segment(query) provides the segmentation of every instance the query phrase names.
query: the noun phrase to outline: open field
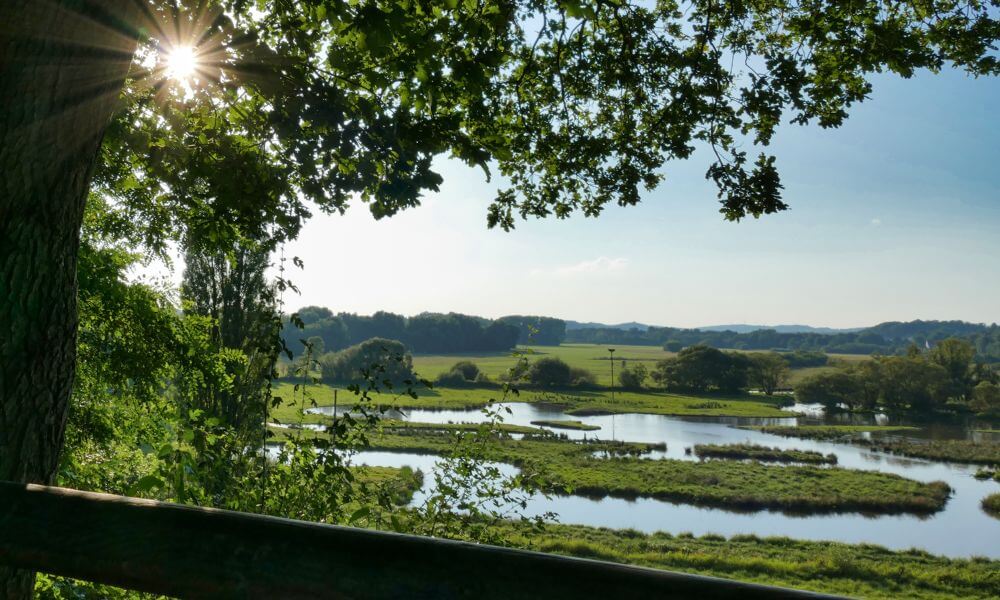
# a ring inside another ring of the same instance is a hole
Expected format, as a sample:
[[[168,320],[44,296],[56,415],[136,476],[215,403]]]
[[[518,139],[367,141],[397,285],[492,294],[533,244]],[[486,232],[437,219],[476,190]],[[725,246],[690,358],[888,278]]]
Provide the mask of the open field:
[[[804,426],[795,427],[766,426],[754,428],[760,431],[786,437],[828,440],[865,446],[878,451],[925,459],[987,465],[1000,465],[1000,443],[980,442],[969,440],[920,440],[896,438],[875,438],[864,436],[865,432],[900,432],[913,428],[885,426]]]
[[[530,361],[540,357],[558,357],[573,367],[586,369],[595,375],[598,386],[610,386],[611,379],[608,346],[589,344],[563,344],[559,346],[525,346],[520,348],[526,359]],[[413,357],[414,368],[420,376],[432,380],[442,373],[447,372],[457,361],[466,360],[473,362],[494,381],[498,380],[519,360],[507,351],[493,353],[441,355],[417,355]],[[651,369],[655,362],[674,355],[657,346],[616,345],[614,354],[616,374],[623,359],[626,363],[639,361]],[[788,385],[793,385],[808,375],[833,370],[835,366],[792,368]],[[830,354],[831,364],[867,360],[870,356],[858,355]]]
[[[665,533],[645,534],[632,530],[619,530],[570,525],[547,525],[541,533],[519,524],[510,524],[510,545],[540,551],[727,578],[863,598],[894,600],[899,599],[1000,598],[1000,561],[983,559],[951,559],[932,555],[922,551],[892,551],[875,545],[791,540],[783,537],[735,536],[729,539],[713,535],[698,537]]]
[[[687,416],[787,417],[794,415],[780,409],[780,405],[785,399],[760,396],[721,397],[717,396],[694,396],[661,392],[615,392],[615,402],[611,401],[611,391],[574,391],[565,393],[524,390],[518,394],[509,396],[506,401],[542,402],[564,406],[567,414],[638,413]],[[401,395],[378,394],[373,396],[373,400],[387,406],[402,408],[455,409],[475,409],[503,399],[502,390],[478,388],[422,388],[417,391],[417,398]],[[283,406],[271,413],[285,423],[296,416],[294,406],[302,406],[301,391],[295,391],[295,385],[289,382],[279,382],[273,388],[274,395],[282,398]],[[329,406],[333,404],[334,386],[326,384],[311,384],[305,388],[309,396],[304,406]],[[346,409],[354,405],[357,397],[342,387],[338,394],[338,404]]]

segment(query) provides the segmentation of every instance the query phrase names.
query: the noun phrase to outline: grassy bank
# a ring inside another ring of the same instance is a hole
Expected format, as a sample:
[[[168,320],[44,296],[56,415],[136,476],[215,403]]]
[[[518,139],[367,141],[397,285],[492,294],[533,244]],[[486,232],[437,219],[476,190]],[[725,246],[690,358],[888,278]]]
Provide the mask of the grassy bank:
[[[766,426],[755,428],[763,432],[782,436],[835,441],[865,446],[877,451],[924,459],[988,465],[1000,464],[1000,443],[980,442],[969,440],[919,440],[911,439],[866,437],[863,432],[902,432],[913,428],[892,427],[816,426],[790,427]]]
[[[892,551],[875,545],[791,540],[787,538],[759,538],[753,535],[732,537],[676,535],[666,533],[644,534],[631,530],[618,530],[568,525],[549,525],[540,533],[518,525],[510,525],[510,545],[533,550],[637,565],[871,599],[896,599],[995,598],[1000,596],[1000,561],[981,559],[952,559],[931,555],[922,551]]]
[[[760,396],[694,396],[651,391],[633,392],[615,392],[613,402],[610,391],[575,391],[568,393],[522,390],[519,394],[508,397],[507,401],[555,404],[569,414],[638,413],[685,416],[792,417],[779,407],[785,399]],[[410,408],[472,410],[503,399],[501,390],[489,388],[424,388],[416,390],[417,398],[401,395],[377,394],[372,396],[373,403],[404,409]],[[302,406],[301,391],[296,391],[294,383],[283,381],[275,384],[272,392],[283,400],[282,406],[272,412],[272,416],[289,420],[296,417],[297,407]],[[327,384],[312,384],[306,387],[309,398],[304,405],[333,406],[335,387]],[[345,389],[339,389],[338,404],[345,411],[357,403],[357,396]],[[477,417],[470,414],[470,420]]]
[[[593,431],[601,429],[599,426],[585,424],[577,420],[537,420],[530,423],[534,425],[542,426],[559,429]]]
[[[1000,520],[1000,493],[995,493],[984,498],[981,503],[982,509],[988,514]]]
[[[694,446],[694,452],[698,457],[747,460],[754,460],[768,462],[830,464],[837,464],[837,457],[833,454],[824,455],[816,451],[788,450],[751,444],[729,444],[725,445],[709,444],[699,444]]]

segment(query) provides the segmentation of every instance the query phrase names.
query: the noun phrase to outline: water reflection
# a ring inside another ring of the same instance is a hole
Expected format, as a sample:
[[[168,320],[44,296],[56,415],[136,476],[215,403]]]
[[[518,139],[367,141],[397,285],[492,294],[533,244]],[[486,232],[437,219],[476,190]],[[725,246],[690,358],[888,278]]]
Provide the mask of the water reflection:
[[[970,424],[957,423],[922,425],[883,415],[836,415],[828,417],[746,418],[671,417],[645,414],[567,416],[556,407],[524,403],[507,403],[503,413],[506,424],[528,425],[537,420],[569,418],[602,428],[596,431],[554,430],[573,439],[606,439],[666,444],[666,450],[654,452],[651,457],[684,460],[698,460],[684,451],[698,443],[748,443],[837,454],[839,467],[882,471],[922,481],[944,480],[955,490],[944,510],[931,516],[897,515],[868,516],[856,514],[796,516],[774,511],[760,511],[748,514],[693,506],[652,499],[627,500],[614,498],[592,499],[576,496],[533,499],[528,505],[528,514],[557,513],[561,522],[597,526],[677,533],[689,531],[697,535],[717,533],[729,536],[737,534],[778,535],[803,539],[874,543],[896,549],[921,548],[936,554],[958,557],[979,555],[1000,559],[1000,522],[984,514],[978,505],[983,497],[998,490],[995,482],[974,480],[975,466],[930,461],[884,454],[866,448],[823,441],[786,438],[736,427],[754,425],[783,425],[832,423],[878,424],[904,424],[922,427],[906,434],[928,439],[993,439],[973,435]],[[420,422],[447,423],[480,422],[484,416],[478,410],[437,410],[413,409],[390,416]],[[435,457],[381,452],[362,452],[354,462],[387,466],[408,465],[428,471],[433,468]],[[434,479],[426,477],[427,486]]]

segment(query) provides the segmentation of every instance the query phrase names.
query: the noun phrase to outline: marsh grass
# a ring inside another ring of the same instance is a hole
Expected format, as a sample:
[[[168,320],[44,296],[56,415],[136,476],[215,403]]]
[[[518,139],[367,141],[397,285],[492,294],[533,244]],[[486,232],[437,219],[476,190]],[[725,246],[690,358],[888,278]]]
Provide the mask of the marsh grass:
[[[591,431],[600,430],[599,426],[585,424],[578,420],[537,420],[530,423],[534,425],[560,429]]]
[[[754,535],[740,535],[729,538],[711,534],[698,537],[665,533],[644,534],[633,530],[618,530],[570,525],[547,525],[541,533],[517,524],[509,524],[511,545],[534,550],[795,588],[872,599],[1000,598],[1000,561],[979,558],[951,559],[932,555],[919,550],[893,551],[876,545],[794,540],[782,537],[761,538]]]
[[[837,457],[833,453],[825,455],[819,452],[794,449],[790,450],[751,444],[728,444],[724,445],[712,444],[699,444],[694,446],[694,453],[700,457],[745,460],[753,460],[767,462],[822,464],[837,464]]]
[[[1000,465],[1000,443],[968,440],[923,440],[899,438],[865,437],[863,433],[905,433],[916,428],[899,426],[803,426],[795,427],[773,426],[752,427],[762,432],[789,437],[835,441],[864,446],[877,451],[917,458],[973,464],[992,465]]]
[[[984,498],[981,502],[981,506],[984,512],[995,518],[1000,519],[1000,493],[994,493]]]
[[[855,512],[874,514],[929,514],[942,509],[950,495],[950,487],[943,482],[923,483],[895,475],[876,472],[812,466],[777,466],[754,462],[714,461],[698,462],[666,459],[652,460],[633,457],[653,450],[653,445],[604,442],[583,443],[544,437],[527,437],[521,440],[495,438],[488,451],[489,459],[516,465],[531,472],[546,473],[544,492],[600,498],[609,496],[629,499],[641,497],[740,511],[771,509],[796,514]],[[417,429],[382,432],[369,438],[372,449],[389,451],[444,455],[452,449],[452,433]],[[319,431],[310,435],[325,435]],[[603,452],[605,458],[595,457]]]

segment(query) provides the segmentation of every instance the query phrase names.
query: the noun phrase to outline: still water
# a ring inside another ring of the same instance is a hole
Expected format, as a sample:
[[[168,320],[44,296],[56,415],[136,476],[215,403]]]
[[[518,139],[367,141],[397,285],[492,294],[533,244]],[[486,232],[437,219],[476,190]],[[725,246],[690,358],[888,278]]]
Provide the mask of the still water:
[[[819,417],[757,418],[683,418],[644,414],[567,416],[556,407],[537,404],[508,403],[511,414],[503,413],[506,424],[530,425],[533,420],[569,418],[602,428],[596,431],[555,430],[573,439],[594,438],[666,444],[666,451],[654,453],[651,458],[697,460],[685,453],[685,449],[699,443],[749,443],[837,454],[839,467],[882,471],[922,481],[945,481],[954,491],[944,510],[930,516],[867,516],[856,514],[801,516],[769,511],[741,513],[648,499],[629,500],[610,498],[595,500],[577,496],[535,497],[529,504],[526,514],[556,513],[562,523],[678,533],[774,536],[875,544],[895,549],[919,548],[937,554],[955,557],[984,556],[1000,559],[1000,521],[986,515],[980,508],[981,498],[1000,490],[998,482],[973,479],[977,466],[946,463],[888,455],[845,444],[787,438],[736,428],[747,425],[790,425],[822,422]],[[432,456],[384,452],[363,452],[354,459],[356,463],[377,466],[410,466],[431,473],[437,459]],[[480,410],[437,410],[414,409],[390,416],[416,421],[440,423],[477,422],[484,418]],[[914,432],[916,438],[982,437],[966,427],[937,425]],[[430,490],[434,478],[426,476],[425,487],[414,500],[418,505]]]

